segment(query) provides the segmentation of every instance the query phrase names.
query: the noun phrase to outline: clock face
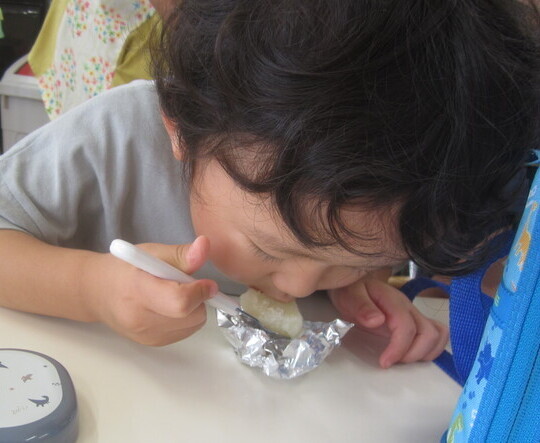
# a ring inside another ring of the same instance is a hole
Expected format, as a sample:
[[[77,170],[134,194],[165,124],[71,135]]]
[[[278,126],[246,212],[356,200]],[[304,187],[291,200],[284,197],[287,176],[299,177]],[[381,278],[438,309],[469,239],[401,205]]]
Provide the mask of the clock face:
[[[41,419],[52,413],[62,402],[63,391],[59,373],[52,362],[39,355],[19,350],[0,349],[0,428],[5,428],[25,425]]]

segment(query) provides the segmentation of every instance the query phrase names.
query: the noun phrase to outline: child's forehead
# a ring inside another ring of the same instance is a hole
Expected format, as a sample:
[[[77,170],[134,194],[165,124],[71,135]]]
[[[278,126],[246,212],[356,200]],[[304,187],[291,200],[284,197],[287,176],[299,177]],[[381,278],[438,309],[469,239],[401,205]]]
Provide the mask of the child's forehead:
[[[322,220],[316,221],[316,217],[312,217],[308,222],[312,224],[314,238],[318,238],[326,246],[306,246],[301,243],[286,226],[279,213],[275,208],[269,208],[267,204],[262,206],[267,208],[268,212],[263,216],[264,210],[258,212],[253,221],[249,234],[268,249],[288,255],[303,256],[324,259],[328,261],[345,261],[358,263],[363,265],[367,262],[376,263],[382,266],[392,266],[407,259],[407,256],[403,250],[397,231],[396,219],[388,217],[388,211],[384,211],[386,217],[382,216],[381,211],[359,211],[343,210],[342,216],[351,233],[333,233],[340,236],[347,243],[348,249],[342,245],[334,238],[326,225],[321,229]],[[262,219],[266,219],[266,223],[261,223]]]

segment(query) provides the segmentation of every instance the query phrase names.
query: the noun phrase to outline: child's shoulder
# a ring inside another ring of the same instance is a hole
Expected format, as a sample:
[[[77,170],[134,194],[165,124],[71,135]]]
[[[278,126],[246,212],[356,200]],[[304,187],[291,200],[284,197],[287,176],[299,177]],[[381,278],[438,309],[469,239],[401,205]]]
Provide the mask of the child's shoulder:
[[[136,80],[127,84],[112,88],[98,95],[79,105],[72,110],[60,117],[69,116],[73,111],[86,112],[95,112],[99,113],[108,112],[116,113],[119,115],[124,115],[139,110],[147,114],[155,107],[159,107],[157,94],[154,81],[146,80]]]
[[[94,122],[97,128],[105,126],[111,128],[117,127],[121,130],[131,130],[135,132],[146,130],[146,126],[161,120],[159,102],[154,82],[146,80],[137,80],[128,84],[115,87],[98,95],[70,111],[63,116],[75,120],[83,118],[90,123]]]
[[[149,138],[153,139],[158,136],[161,141],[165,133],[162,124],[159,103],[153,81],[134,81],[134,82],[111,89],[96,96],[79,105],[33,132],[20,141],[1,157],[0,165],[13,157],[33,157],[39,153],[50,156],[53,150],[64,151],[85,149],[90,146],[95,153],[106,150],[110,151],[132,146],[134,140],[138,143],[142,143]]]

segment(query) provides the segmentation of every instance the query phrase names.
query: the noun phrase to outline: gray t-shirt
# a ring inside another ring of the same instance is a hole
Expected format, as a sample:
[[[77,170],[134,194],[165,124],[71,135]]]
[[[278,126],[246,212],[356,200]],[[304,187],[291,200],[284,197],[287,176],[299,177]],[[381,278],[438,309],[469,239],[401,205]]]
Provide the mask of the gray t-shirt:
[[[173,157],[170,141],[161,120],[157,95],[152,81],[137,81],[130,84],[113,89],[86,102],[29,135],[0,157],[0,229],[13,229],[22,231],[53,245],[106,252],[112,239],[119,238],[135,243],[154,242],[170,244],[190,243],[195,237],[189,210],[189,189],[183,177],[182,165]],[[195,275],[215,279],[223,291],[230,293],[241,293],[245,287],[229,281],[209,264]]]

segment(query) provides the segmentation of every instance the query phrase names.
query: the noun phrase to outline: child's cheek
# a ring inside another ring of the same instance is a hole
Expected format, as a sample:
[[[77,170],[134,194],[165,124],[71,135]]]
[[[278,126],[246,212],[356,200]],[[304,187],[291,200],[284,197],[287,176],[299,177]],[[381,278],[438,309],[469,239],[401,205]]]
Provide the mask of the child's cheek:
[[[236,248],[230,247],[211,248],[210,258],[213,263],[221,272],[234,281],[248,285],[252,284],[258,280],[262,274],[258,263],[258,259],[251,259]]]

